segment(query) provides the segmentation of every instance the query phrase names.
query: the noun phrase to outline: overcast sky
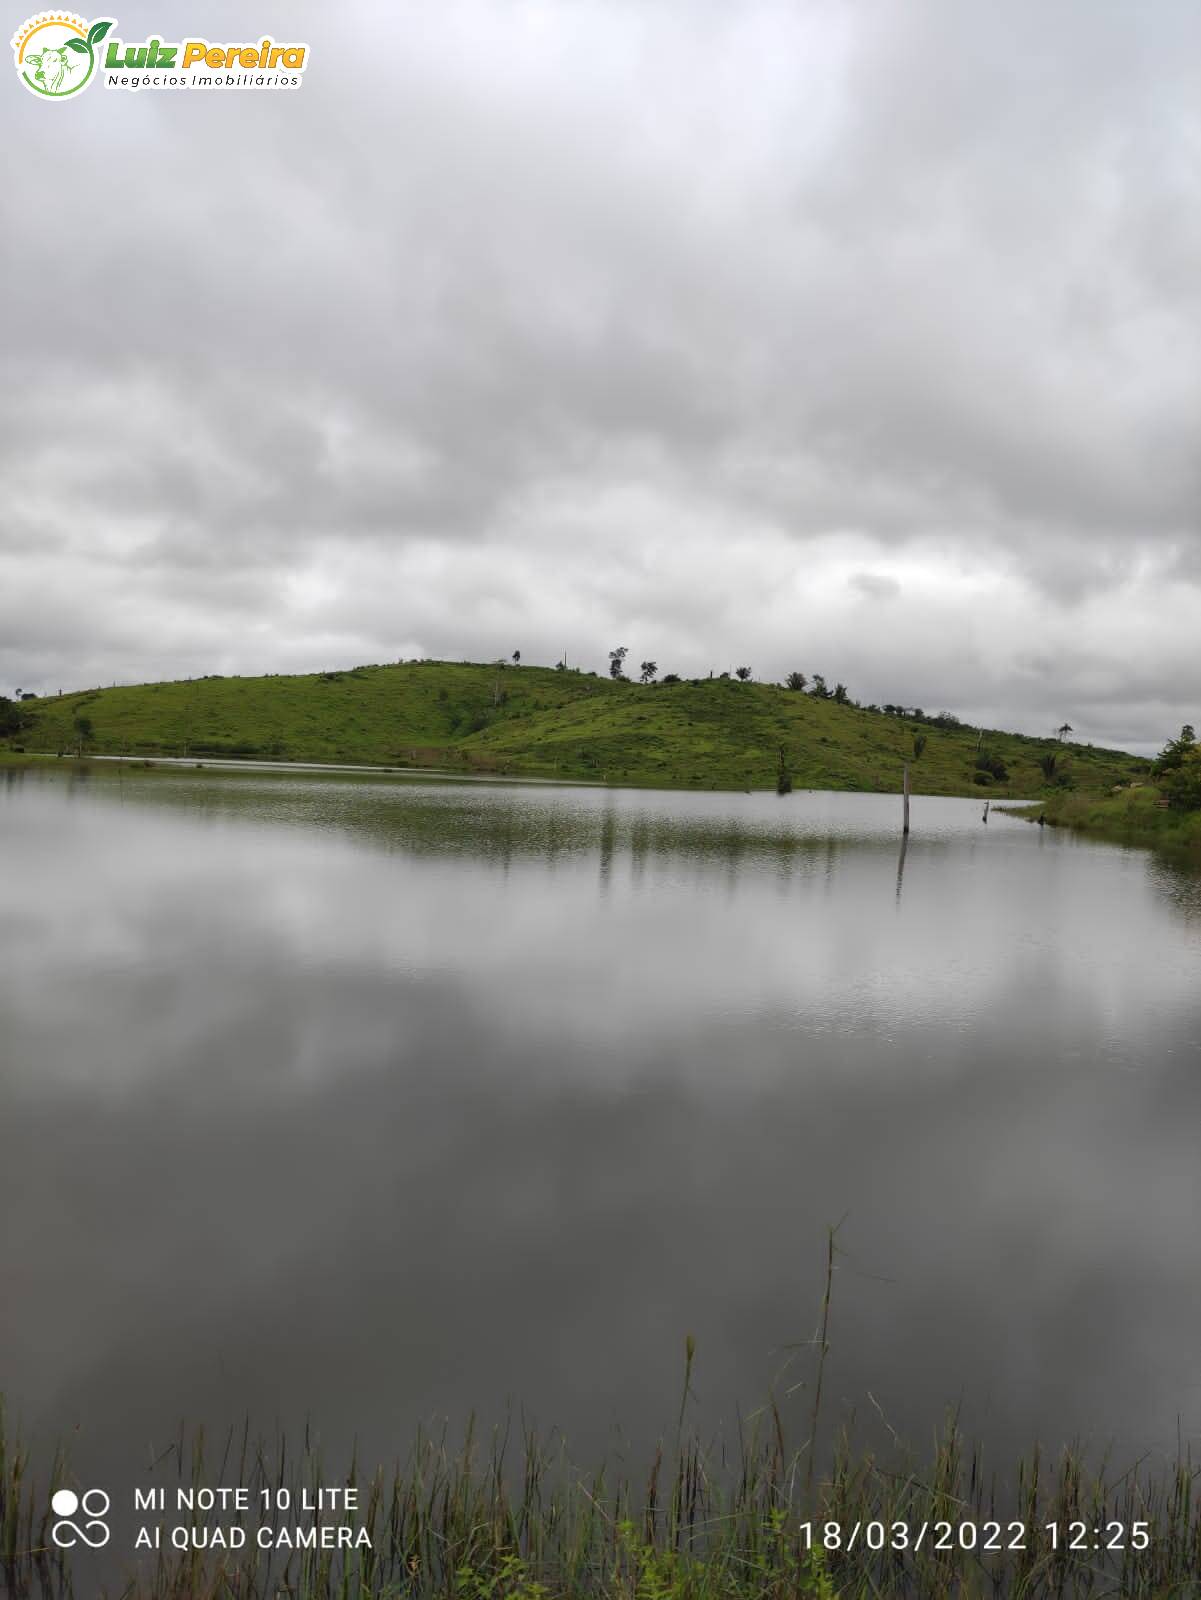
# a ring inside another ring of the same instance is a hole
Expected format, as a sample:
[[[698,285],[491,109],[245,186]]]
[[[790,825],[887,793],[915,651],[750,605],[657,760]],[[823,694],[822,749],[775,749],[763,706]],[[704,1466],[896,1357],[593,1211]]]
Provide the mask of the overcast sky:
[[[1148,750],[1201,713],[1201,99],[1201,10],[1193,0],[862,0],[848,4],[733,0],[479,0],[379,5],[140,0],[117,8],[119,36],[307,39],[307,81],[296,93],[118,93],[99,83],[60,105],[37,100],[11,74],[0,107],[9,178],[0,200],[6,283],[0,508],[0,692],[262,670],[302,670],[420,655],[481,659],[504,653],[602,668],[613,644],[684,674],[749,664],[759,678],[819,670],[865,701],[897,700],[1042,734],[1069,719],[1081,737]]]

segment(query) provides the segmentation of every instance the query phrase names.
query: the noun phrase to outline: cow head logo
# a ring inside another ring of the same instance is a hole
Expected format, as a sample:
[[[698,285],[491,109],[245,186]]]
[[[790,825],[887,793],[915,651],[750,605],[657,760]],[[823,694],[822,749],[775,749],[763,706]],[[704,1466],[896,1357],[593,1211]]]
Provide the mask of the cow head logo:
[[[77,93],[91,81],[97,65],[97,47],[113,25],[114,19],[99,19],[88,25],[84,19],[66,12],[41,13],[28,19],[11,39],[16,67],[23,83],[33,94],[50,99],[63,99]]]

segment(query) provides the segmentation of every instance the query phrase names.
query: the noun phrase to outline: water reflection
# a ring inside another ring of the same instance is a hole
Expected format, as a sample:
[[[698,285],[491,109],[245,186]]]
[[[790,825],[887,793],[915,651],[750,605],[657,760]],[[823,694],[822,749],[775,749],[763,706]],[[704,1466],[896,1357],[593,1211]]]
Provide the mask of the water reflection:
[[[6,867],[0,894],[0,1277],[10,1307],[0,1323],[0,1385],[36,1426],[79,1430],[76,1451],[110,1478],[133,1470],[182,1414],[217,1426],[249,1409],[264,1425],[312,1414],[328,1438],[390,1455],[422,1416],[500,1413],[511,1396],[588,1457],[619,1420],[634,1437],[670,1426],[684,1332],[697,1336],[699,1414],[712,1426],[759,1402],[784,1346],[810,1336],[821,1290],[825,1228],[844,1216],[827,1379],[833,1415],[867,1413],[869,1388],[895,1427],[923,1441],[950,1402],[999,1456],[1042,1436],[1171,1449],[1201,1427],[1201,1202],[1197,880],[1144,855],[1081,842],[958,802],[917,800],[906,847],[894,797],[659,795],[218,778],[22,780],[6,773],[0,808]]]

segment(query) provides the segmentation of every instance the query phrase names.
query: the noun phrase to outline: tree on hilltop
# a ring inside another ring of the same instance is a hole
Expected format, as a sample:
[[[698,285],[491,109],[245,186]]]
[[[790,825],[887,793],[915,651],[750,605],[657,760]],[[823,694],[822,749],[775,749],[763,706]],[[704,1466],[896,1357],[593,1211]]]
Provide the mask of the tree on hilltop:
[[[1192,725],[1185,723],[1178,738],[1167,743],[1154,762],[1152,768],[1152,774],[1157,776],[1180,768],[1184,762],[1196,750],[1196,735]]]
[[[1169,741],[1152,766],[1151,771],[1159,789],[1171,809],[1190,811],[1201,809],[1201,746],[1197,742],[1193,725],[1185,724],[1178,739]]]

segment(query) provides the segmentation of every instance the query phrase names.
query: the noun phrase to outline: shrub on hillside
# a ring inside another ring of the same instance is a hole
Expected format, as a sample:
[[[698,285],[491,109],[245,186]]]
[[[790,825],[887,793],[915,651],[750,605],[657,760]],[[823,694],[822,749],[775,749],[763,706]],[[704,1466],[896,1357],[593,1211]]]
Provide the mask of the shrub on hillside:
[[[1185,811],[1201,809],[1201,745],[1198,744],[1193,726],[1185,723],[1178,738],[1167,743],[1152,765],[1151,774],[1171,809]]]
[[[978,772],[987,774],[1000,783],[1007,782],[1009,777],[1008,771],[1002,759],[998,756],[985,751],[980,751],[975,758],[975,767]]]
[[[0,696],[0,737],[10,738],[20,733],[24,725],[27,714],[23,713],[17,703],[4,696]]]
[[[1158,778],[1159,788],[1173,810],[1188,811],[1201,809],[1201,749],[1194,748],[1179,764]]]

